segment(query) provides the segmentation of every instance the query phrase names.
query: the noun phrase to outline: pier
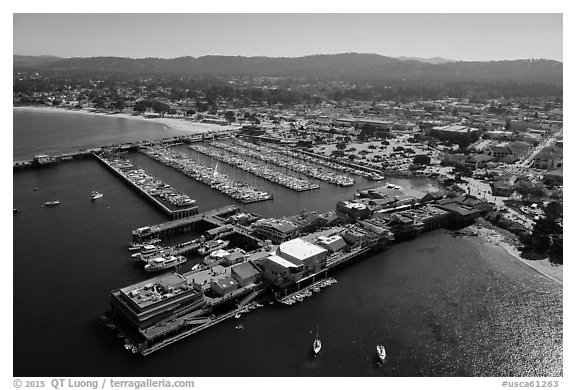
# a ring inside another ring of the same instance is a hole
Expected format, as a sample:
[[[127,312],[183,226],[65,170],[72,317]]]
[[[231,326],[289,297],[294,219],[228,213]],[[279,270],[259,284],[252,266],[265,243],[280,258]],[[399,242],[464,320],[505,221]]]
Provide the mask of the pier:
[[[251,309],[257,308],[248,304],[262,292],[260,285],[251,285],[234,292],[229,296],[217,299],[208,299],[208,307],[213,307],[243,297],[241,303],[234,309],[217,316],[213,315],[205,316],[211,314],[211,309],[205,308],[180,316],[173,317],[141,331],[141,334],[146,340],[138,345],[138,349],[141,354],[145,356],[175,342],[208,328],[221,322],[247,312]],[[131,333],[124,330],[124,333]]]
[[[235,205],[231,205],[221,208],[163,223],[151,226],[142,227],[137,229],[132,232],[134,242],[139,242],[154,238],[162,238],[185,232],[194,230],[198,224],[203,223],[217,224],[219,226],[225,223],[220,221],[215,217],[227,217],[235,214],[241,209]]]
[[[172,210],[155,198],[141,187],[124,174],[124,173],[115,167],[106,160],[95,153],[92,156],[104,166],[113,172],[122,179],[133,189],[151,203],[162,211],[166,215],[175,220],[197,214],[198,212],[198,206],[189,207],[182,209]]]

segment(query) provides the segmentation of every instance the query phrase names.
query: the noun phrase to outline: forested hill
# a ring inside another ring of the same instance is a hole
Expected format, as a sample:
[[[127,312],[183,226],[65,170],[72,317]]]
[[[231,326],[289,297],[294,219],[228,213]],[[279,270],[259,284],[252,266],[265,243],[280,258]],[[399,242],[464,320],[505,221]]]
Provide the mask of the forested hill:
[[[364,80],[383,81],[454,82],[504,82],[562,84],[563,74],[563,63],[550,60],[521,60],[478,62],[450,62],[433,64],[415,60],[404,60],[373,54],[346,53],[331,55],[316,55],[292,58],[225,56],[182,57],[170,59],[150,58],[136,59],[117,57],[62,58],[46,56],[35,57],[13,55],[14,72],[47,71],[69,74],[91,73],[108,74],[151,75],[254,76],[285,77],[297,77],[307,79]]]

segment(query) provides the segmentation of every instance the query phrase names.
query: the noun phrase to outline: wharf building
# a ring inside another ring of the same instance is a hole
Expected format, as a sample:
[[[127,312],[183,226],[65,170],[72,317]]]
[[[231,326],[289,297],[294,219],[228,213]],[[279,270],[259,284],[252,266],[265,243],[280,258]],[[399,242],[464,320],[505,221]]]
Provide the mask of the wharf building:
[[[112,291],[111,296],[111,307],[113,316],[127,325],[129,329],[138,334],[158,322],[183,312],[193,311],[200,308],[206,304],[206,298],[201,287],[176,273],[168,273],[135,284],[121,289]]]
[[[259,220],[251,225],[252,232],[255,236],[265,240],[270,240],[273,244],[278,244],[291,239],[295,238],[304,233],[310,232],[328,226],[334,226],[341,222],[341,218],[333,211],[320,214],[313,212],[306,212],[287,218],[280,219],[272,218]]]
[[[283,288],[294,284],[305,277],[319,272],[326,267],[326,262],[328,250],[322,247],[297,238],[297,239],[287,241],[279,245],[275,252],[271,252],[268,256],[261,261],[261,266],[264,278],[275,286]]]

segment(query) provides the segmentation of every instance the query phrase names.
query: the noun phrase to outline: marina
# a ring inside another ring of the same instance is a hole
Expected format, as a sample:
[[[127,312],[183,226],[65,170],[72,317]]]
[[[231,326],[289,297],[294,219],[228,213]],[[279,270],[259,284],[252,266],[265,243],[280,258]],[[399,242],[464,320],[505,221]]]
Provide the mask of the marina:
[[[301,173],[316,179],[324,181],[341,186],[350,186],[355,183],[354,179],[345,175],[340,175],[325,169],[305,163],[299,162],[291,158],[287,158],[287,154],[280,156],[275,153],[273,149],[235,139],[232,145],[221,142],[211,142],[210,145],[236,154],[240,156],[248,156],[265,162],[270,163],[282,168],[287,168],[293,171]]]
[[[311,297],[313,293],[318,293],[321,289],[329,286],[338,282],[333,278],[327,278],[315,282],[304,288],[303,288],[277,299],[278,302],[287,305],[291,305],[295,303],[300,302],[307,297]]]
[[[203,165],[180,153],[158,146],[141,149],[142,152],[151,158],[175,169],[189,177],[199,181],[245,204],[273,199],[273,195],[249,186],[248,184],[229,179],[226,175],[219,174],[217,170]]]
[[[118,156],[107,156],[94,154],[95,159],[112,171],[121,178],[140,194],[161,210],[166,215],[174,219],[183,218],[198,213],[198,206],[191,206],[196,202],[186,195],[177,193],[168,185],[159,181],[148,175],[141,169],[137,169],[127,160]],[[169,208],[161,199],[169,203],[178,208],[174,209]]]
[[[206,155],[241,169],[254,175],[260,177],[288,188],[299,192],[312,190],[320,188],[318,184],[283,173],[266,165],[256,163],[248,160],[237,155],[226,154],[208,146],[199,144],[195,144],[187,146],[192,150]]]

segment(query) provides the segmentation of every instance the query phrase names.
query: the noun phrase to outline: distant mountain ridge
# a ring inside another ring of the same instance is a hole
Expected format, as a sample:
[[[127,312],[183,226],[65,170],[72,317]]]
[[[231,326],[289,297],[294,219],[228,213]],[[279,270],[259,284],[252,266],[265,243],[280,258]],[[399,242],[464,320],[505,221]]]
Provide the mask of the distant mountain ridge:
[[[416,61],[433,64],[439,64],[453,62],[457,62],[456,60],[448,59],[440,57],[425,58],[417,57],[406,57],[402,56],[400,57],[395,57],[398,59],[402,61]]]
[[[324,78],[347,80],[402,81],[507,82],[538,83],[562,84],[563,75],[563,63],[551,60],[518,60],[479,62],[442,62],[446,59],[435,58],[427,60],[439,63],[429,63],[422,60],[408,59],[399,59],[375,54],[343,53],[344,54],[314,55],[294,58],[282,57],[209,56],[197,57],[180,57],[171,59],[153,58],[136,59],[119,57],[88,57],[62,58],[47,56],[13,56],[14,72],[23,71],[55,71],[63,73],[95,72],[97,73],[143,75],[152,74],[179,75],[249,76]]]

